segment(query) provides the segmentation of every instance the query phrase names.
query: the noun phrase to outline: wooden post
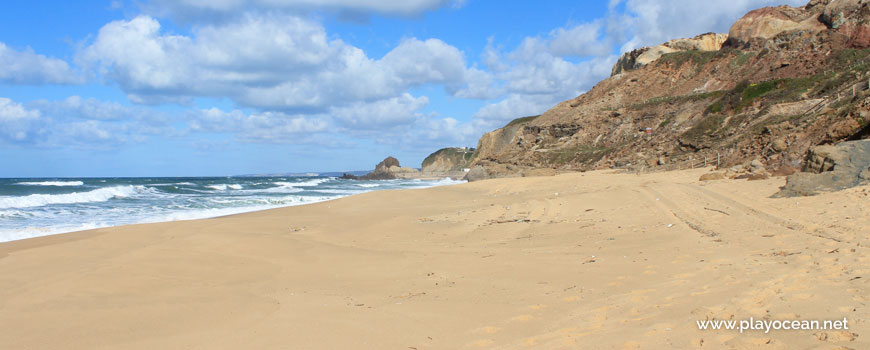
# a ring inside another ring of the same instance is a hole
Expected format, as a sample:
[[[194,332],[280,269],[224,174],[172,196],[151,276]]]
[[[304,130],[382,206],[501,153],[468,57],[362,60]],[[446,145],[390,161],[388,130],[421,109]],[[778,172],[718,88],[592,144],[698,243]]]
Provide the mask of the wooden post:
[[[721,167],[720,160],[720,154],[721,153],[717,152],[717,169]]]
[[[708,167],[707,166],[707,156],[705,156],[704,159],[704,168]]]
[[[694,169],[694,167],[693,156],[690,156],[690,168],[693,169]]]

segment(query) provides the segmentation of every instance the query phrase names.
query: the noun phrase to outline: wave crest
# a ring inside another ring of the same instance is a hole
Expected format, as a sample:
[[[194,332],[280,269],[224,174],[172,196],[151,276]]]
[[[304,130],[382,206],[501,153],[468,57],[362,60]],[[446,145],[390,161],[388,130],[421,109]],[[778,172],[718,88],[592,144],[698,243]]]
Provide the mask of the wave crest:
[[[0,209],[37,207],[54,204],[70,204],[79,203],[102,202],[117,198],[126,198],[146,190],[145,186],[118,186],[112,187],[102,188],[87,192],[77,192],[65,194],[32,194],[27,196],[15,197],[4,197],[0,198]]]

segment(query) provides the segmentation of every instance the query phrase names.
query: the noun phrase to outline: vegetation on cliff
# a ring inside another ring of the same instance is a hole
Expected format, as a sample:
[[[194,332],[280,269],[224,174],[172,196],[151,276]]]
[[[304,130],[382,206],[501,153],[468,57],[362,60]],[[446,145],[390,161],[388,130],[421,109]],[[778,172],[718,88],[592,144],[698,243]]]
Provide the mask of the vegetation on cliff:
[[[803,8],[775,7],[752,11],[734,24],[729,33],[674,40],[656,47],[627,52],[614,68],[612,76],[577,98],[561,103],[539,116],[518,119],[480,138],[476,157],[471,164],[486,167],[489,174],[535,168],[574,169],[620,168],[640,170],[646,168],[674,169],[703,164],[703,159],[716,160],[723,167],[758,160],[771,171],[785,167],[800,167],[812,146],[870,137],[870,15],[858,0],[813,0]]]

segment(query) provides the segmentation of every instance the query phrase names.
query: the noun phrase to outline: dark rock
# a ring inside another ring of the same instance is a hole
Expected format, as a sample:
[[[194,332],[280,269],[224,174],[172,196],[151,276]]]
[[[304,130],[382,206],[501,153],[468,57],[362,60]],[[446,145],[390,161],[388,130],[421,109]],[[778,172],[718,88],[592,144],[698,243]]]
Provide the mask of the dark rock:
[[[395,158],[389,155],[388,157],[378,164],[377,164],[374,173],[385,173],[389,172],[390,167],[400,167],[399,161]]]
[[[787,177],[787,183],[772,197],[787,197],[815,195],[822,192],[836,191],[864,184],[870,183],[870,140],[847,141],[836,145],[817,146],[811,149],[807,157],[803,172],[794,174]]]

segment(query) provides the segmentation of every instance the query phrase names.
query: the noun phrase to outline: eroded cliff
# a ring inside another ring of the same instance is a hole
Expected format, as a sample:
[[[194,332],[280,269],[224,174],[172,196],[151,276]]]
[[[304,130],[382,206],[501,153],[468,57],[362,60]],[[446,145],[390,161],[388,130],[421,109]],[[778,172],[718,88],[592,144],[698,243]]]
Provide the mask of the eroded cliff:
[[[614,74],[583,95],[561,103],[537,117],[521,119],[481,137],[473,164],[484,168],[494,176],[507,176],[532,168],[585,170],[601,168],[650,169],[672,169],[718,163],[724,167],[759,159],[770,172],[787,167],[800,167],[810,146],[868,137],[870,116],[870,24],[870,11],[867,0],[813,0],[805,6],[796,8],[786,6],[763,8],[748,13],[731,27],[728,35],[707,34],[691,39],[677,40],[624,55],[612,70]],[[653,51],[662,55],[647,55]]]

